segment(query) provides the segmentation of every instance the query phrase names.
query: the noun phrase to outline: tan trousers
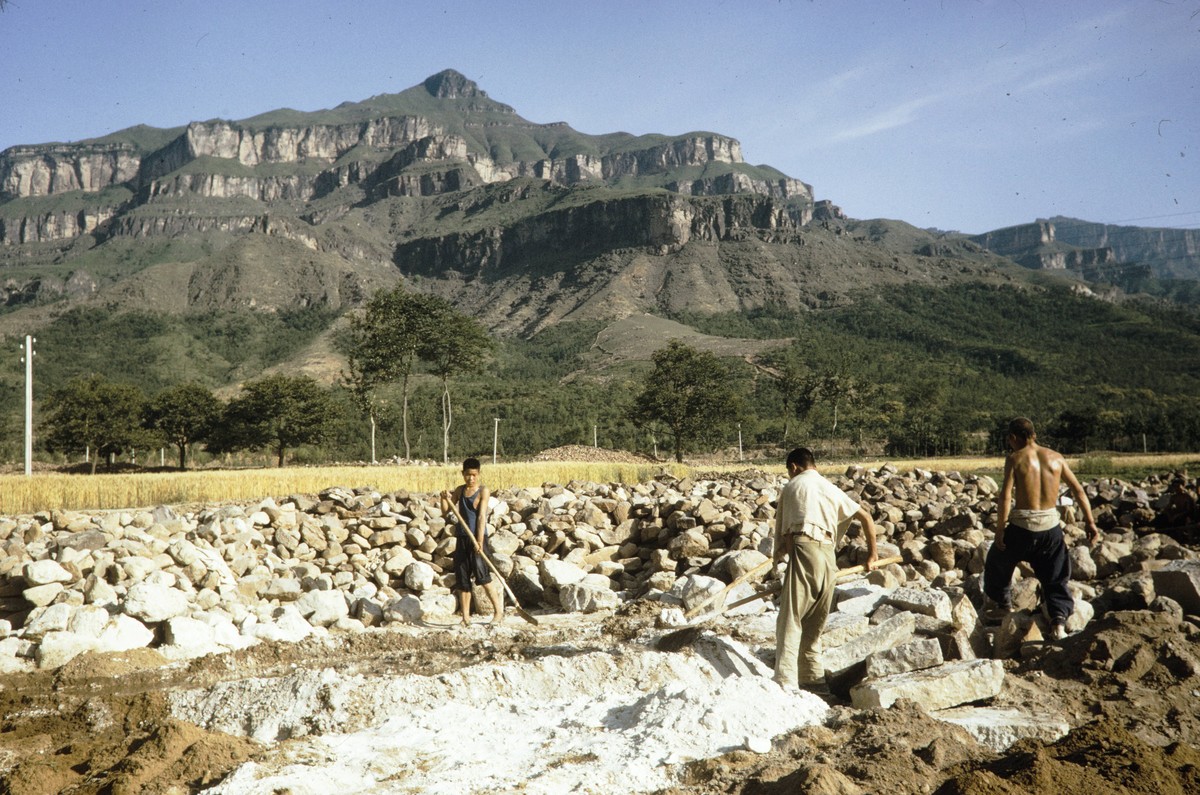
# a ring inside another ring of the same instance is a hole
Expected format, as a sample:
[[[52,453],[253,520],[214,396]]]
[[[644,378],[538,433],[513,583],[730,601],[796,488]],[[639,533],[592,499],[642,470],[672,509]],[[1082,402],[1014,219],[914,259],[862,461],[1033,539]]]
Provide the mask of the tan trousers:
[[[837,569],[833,545],[806,541],[797,536],[790,555],[783,585],[776,630],[777,635],[775,680],[786,687],[823,681],[824,671],[820,661],[820,636],[832,607]]]

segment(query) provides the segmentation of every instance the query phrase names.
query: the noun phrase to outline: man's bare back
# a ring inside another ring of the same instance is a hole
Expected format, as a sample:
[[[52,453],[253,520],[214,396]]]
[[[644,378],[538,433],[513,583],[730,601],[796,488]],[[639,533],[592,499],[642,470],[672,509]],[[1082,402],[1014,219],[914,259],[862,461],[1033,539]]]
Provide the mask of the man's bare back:
[[[1008,524],[1011,510],[1047,511],[1056,508],[1061,484],[1065,481],[1081,510],[1085,519],[1089,542],[1095,543],[1099,536],[1087,496],[1064,457],[1055,450],[1038,445],[1031,423],[1026,434],[1008,433],[1007,440],[1011,452],[1007,458],[997,515],[996,543],[1004,549],[1004,531]]]
[[[1062,455],[1056,451],[1030,442],[1024,447],[1011,453],[1006,464],[1013,471],[1015,508],[1022,509],[1044,510],[1056,507],[1062,478],[1064,473],[1065,461]]]

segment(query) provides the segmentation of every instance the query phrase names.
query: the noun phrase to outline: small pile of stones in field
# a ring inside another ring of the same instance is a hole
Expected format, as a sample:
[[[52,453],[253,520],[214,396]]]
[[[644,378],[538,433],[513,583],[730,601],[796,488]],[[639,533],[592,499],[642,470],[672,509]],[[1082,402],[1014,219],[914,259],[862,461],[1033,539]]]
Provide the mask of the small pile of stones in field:
[[[453,620],[453,529],[440,514],[437,495],[334,487],[319,493],[178,513],[170,507],[94,513],[55,511],[0,519],[0,672],[56,667],[86,651],[120,651],[149,646],[174,660],[241,648],[266,640],[298,641],[315,633],[358,631],[397,623],[416,624]],[[722,480],[660,478],[640,484],[572,483],[500,490],[494,497],[491,514],[494,561],[521,603],[529,610],[584,612],[613,610],[636,600],[653,600],[682,613],[770,559],[774,508],[784,477],[746,471]],[[939,591],[974,609],[982,603],[980,578],[996,509],[997,485],[991,477],[919,470],[902,473],[889,464],[876,469],[852,467],[832,480],[869,508],[877,523],[880,556],[901,555],[904,562],[872,572],[868,580],[876,588]],[[1064,508],[1078,600],[1077,623],[1102,610],[1149,608],[1198,615],[1200,606],[1174,601],[1156,592],[1155,571],[1181,560],[1198,582],[1196,550],[1152,526],[1166,502],[1166,478],[1152,477],[1137,484],[1102,479],[1086,485],[1105,538],[1089,549],[1071,507]],[[838,553],[841,567],[860,563],[866,555],[861,528],[852,525]],[[1015,584],[1015,607],[1036,604],[1036,582],[1028,575]],[[956,629],[942,617],[923,629],[948,639]],[[878,624],[905,608],[894,607],[870,618]],[[976,640],[957,638],[960,651]]]

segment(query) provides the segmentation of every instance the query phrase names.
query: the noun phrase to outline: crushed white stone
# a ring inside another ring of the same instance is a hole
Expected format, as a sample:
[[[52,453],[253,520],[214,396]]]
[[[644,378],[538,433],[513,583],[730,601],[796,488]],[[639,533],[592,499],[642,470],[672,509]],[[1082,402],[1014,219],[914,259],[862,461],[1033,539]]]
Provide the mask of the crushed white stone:
[[[242,766],[221,784],[205,792],[226,795],[287,791],[293,795],[410,793],[455,794],[509,791],[537,794],[647,792],[673,784],[680,763],[748,747],[760,753],[770,749],[770,737],[824,721],[829,707],[811,693],[783,691],[766,676],[733,673],[716,643],[676,652],[629,650],[546,657],[535,662],[487,664],[435,676],[370,677],[342,675],[330,669],[271,680],[247,680],[175,695],[172,708],[178,717],[213,728],[270,740],[301,737],[275,746],[268,756]]]

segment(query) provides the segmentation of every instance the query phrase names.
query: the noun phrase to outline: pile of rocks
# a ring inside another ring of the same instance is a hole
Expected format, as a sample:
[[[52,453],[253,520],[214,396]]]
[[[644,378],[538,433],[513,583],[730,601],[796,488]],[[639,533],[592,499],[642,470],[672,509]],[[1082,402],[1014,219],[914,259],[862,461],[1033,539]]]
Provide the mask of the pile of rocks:
[[[314,632],[353,631],[394,622],[418,622],[452,615],[454,533],[440,514],[434,495],[336,487],[314,496],[296,495],[246,506],[230,505],[183,514],[169,508],[98,513],[49,512],[0,520],[0,670],[54,667],[87,650],[117,651],[152,645],[167,657],[186,657],[242,647],[264,640],[299,640]],[[614,608],[636,597],[686,605],[765,563],[771,552],[771,529],[781,477],[747,473],[722,480],[658,479],[637,485],[573,483],[501,490],[492,501],[494,561],[526,608],[589,612]],[[960,657],[984,654],[976,632],[952,618],[980,600],[979,582],[998,490],[991,477],[923,471],[903,473],[886,465],[873,471],[855,467],[833,480],[869,507],[878,521],[880,555],[902,554],[904,562],[873,573],[867,584],[891,595],[871,606],[868,619],[882,626],[902,612]],[[1073,549],[1078,599],[1111,609],[1143,603],[1198,614],[1200,607],[1158,602],[1150,572],[1172,560],[1194,561],[1198,554],[1167,535],[1149,531],[1147,524],[1164,501],[1162,480],[1153,479],[1136,485],[1104,480],[1087,486],[1107,535],[1098,547]],[[838,554],[841,565],[858,564],[866,553],[860,528],[851,528]],[[1016,607],[1033,607],[1036,583],[1027,578],[1016,585]],[[930,617],[901,601],[923,591],[938,603]],[[1095,584],[1105,577],[1115,582],[1104,594]],[[1083,532],[1070,524],[1068,534],[1080,538]]]
[[[531,460],[538,461],[625,463],[642,463],[653,462],[652,458],[627,451],[580,445],[567,445],[544,450],[534,455]]]

